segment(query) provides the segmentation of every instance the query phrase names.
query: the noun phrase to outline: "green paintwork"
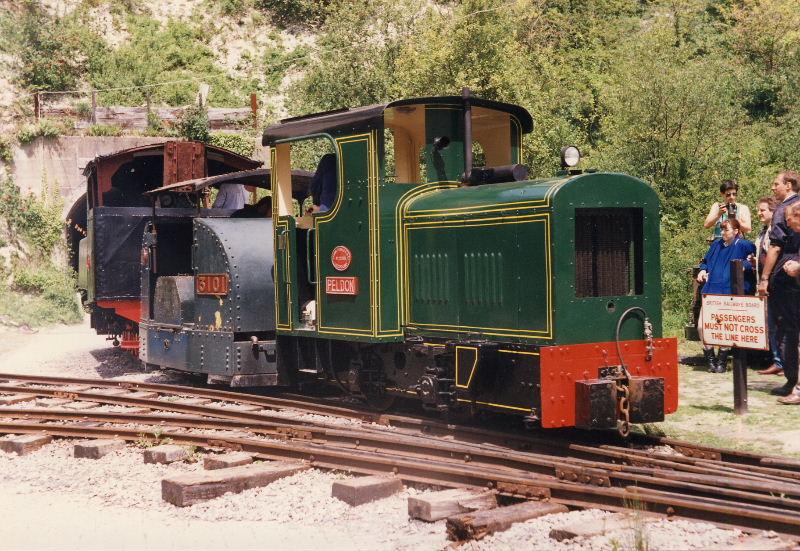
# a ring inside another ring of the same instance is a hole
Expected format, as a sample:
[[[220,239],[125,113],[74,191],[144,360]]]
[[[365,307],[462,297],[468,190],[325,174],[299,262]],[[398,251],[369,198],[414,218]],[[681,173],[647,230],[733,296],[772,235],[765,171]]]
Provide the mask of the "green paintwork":
[[[337,140],[340,157],[344,163],[340,172],[338,201],[330,212],[315,216],[315,230],[314,239],[318,253],[317,272],[318,289],[317,300],[318,333],[338,336],[350,334],[372,335],[374,324],[372,302],[372,294],[375,283],[371,276],[373,259],[371,255],[370,234],[373,227],[371,211],[374,202],[371,189],[376,187],[372,166],[373,142],[371,133],[358,136]],[[355,277],[358,281],[358,294],[354,296],[325,294],[325,282],[327,277]],[[331,256],[333,249],[340,245],[348,248],[352,254],[351,264],[346,270],[339,272],[332,266]]]
[[[661,271],[660,260],[660,204],[656,192],[643,181],[628,175],[611,173],[584,174],[576,177],[557,191],[554,198],[554,242],[558,244],[558,250],[554,256],[554,273],[558,274],[555,307],[559,342],[606,342],[614,339],[614,330],[619,317],[624,310],[636,305],[647,311],[653,324],[655,337],[662,337]],[[590,207],[595,208],[614,208],[637,207],[643,211],[644,289],[641,295],[614,298],[614,312],[607,308],[609,300],[603,297],[575,298],[575,279],[574,264],[575,208]],[[642,321],[634,315],[624,323],[621,334],[622,339],[642,339]]]
[[[452,189],[435,192],[418,199],[408,210],[405,223],[409,246],[409,333],[451,338],[480,334],[502,341],[532,343],[543,345],[611,341],[619,315],[628,307],[641,306],[650,316],[657,336],[661,335],[661,306],[658,198],[645,182],[623,174],[593,173],[566,178]],[[575,209],[588,208],[642,208],[644,222],[644,289],[640,296],[576,298],[575,290]],[[623,325],[622,339],[639,339],[642,334],[641,320],[632,318]],[[433,276],[429,274],[432,257],[447,259]],[[429,281],[439,285],[431,292]],[[441,283],[442,276],[450,280],[449,284]]]
[[[297,302],[297,262],[305,262],[305,251],[297,251],[293,218],[281,217],[276,225],[276,239],[285,231],[289,255],[276,247],[276,288],[278,333],[367,342],[393,342],[415,334],[427,338],[481,338],[533,346],[614,340],[615,323],[626,308],[639,305],[649,313],[658,337],[661,333],[659,234],[659,209],[657,196],[646,183],[626,175],[605,173],[582,174],[543,180],[461,187],[455,183],[464,171],[462,112],[458,105],[426,105],[425,184],[398,184],[384,180],[383,129],[381,123],[357,134],[335,133],[340,174],[339,198],[332,212],[316,217],[313,239],[316,247],[318,291],[318,331],[310,332],[298,326],[300,306]],[[576,298],[575,293],[575,208],[642,208],[644,239],[644,292],[637,296]],[[359,293],[356,297],[326,295],[325,277],[351,276],[359,279]],[[344,272],[334,270],[330,255],[336,245],[346,245],[353,253],[352,265]],[[622,339],[640,339],[642,334],[641,321],[634,316],[623,325]],[[449,135],[450,145],[438,152],[432,146],[434,138]],[[512,128],[512,159],[519,160],[518,132]]]
[[[458,106],[439,105],[433,106],[426,106],[425,120],[426,143],[424,152],[427,182],[459,181],[465,169],[464,159],[463,112]],[[447,136],[450,140],[449,145],[440,150],[435,149],[432,141],[439,136]]]

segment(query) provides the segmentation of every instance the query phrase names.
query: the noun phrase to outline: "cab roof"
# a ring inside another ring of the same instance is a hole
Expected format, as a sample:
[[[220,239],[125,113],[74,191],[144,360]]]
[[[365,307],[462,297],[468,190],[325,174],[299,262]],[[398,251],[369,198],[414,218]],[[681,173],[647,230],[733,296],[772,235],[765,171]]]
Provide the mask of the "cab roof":
[[[148,195],[154,195],[167,192],[178,193],[198,193],[207,187],[217,187],[223,184],[240,184],[265,189],[271,189],[270,176],[270,169],[256,169],[182,181],[144,192]],[[302,170],[292,170],[292,180],[293,194],[307,191],[314,173]]]
[[[282,140],[296,138],[319,133],[349,130],[356,132],[378,126],[386,109],[402,106],[447,104],[452,105],[463,105],[463,98],[459,96],[438,96],[407,99],[360,107],[339,109],[285,119],[278,124],[266,128],[263,135],[262,144],[268,146]],[[470,105],[508,113],[518,120],[524,133],[530,132],[533,127],[532,117],[527,110],[517,105],[470,97]]]

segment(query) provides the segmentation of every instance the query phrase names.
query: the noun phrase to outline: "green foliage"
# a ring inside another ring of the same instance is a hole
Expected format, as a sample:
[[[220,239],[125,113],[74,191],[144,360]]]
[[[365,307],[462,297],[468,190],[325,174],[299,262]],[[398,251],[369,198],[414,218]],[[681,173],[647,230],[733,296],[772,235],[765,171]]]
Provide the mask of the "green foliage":
[[[209,144],[224,148],[235,152],[246,157],[251,157],[254,153],[255,141],[253,137],[241,134],[221,133],[211,133]]]
[[[252,4],[251,0],[219,0],[210,2],[209,3],[210,5],[215,6],[223,15],[230,16],[240,16],[246,13],[251,8]]]
[[[76,299],[76,289],[75,274],[69,269],[55,266],[51,260],[51,254],[62,241],[63,222],[61,218],[61,205],[57,191],[49,192],[45,187],[41,198],[32,196],[23,197],[11,180],[0,181],[0,222],[6,226],[15,250],[23,251],[13,263],[12,273],[13,287],[0,286],[0,313],[23,324],[36,325],[56,323],[76,323],[82,319],[82,311]]]
[[[74,314],[79,319],[80,312],[75,296],[77,291],[75,275],[71,270],[56,268],[49,264],[39,265],[26,265],[19,265],[14,271],[14,289],[21,292],[39,296],[65,314]]]
[[[57,190],[50,191],[45,187],[40,198],[33,195],[22,196],[19,189],[12,181],[8,179],[0,182],[0,217],[4,218],[12,230],[12,235],[18,233],[38,253],[42,256],[48,256],[62,239],[63,225],[61,218],[61,202]]]
[[[395,66],[400,47],[410,36],[414,28],[412,14],[422,8],[418,0],[404,0],[394,3],[384,0],[342,0],[330,6],[323,32],[318,41],[318,50],[307,74],[291,93],[290,102],[295,108],[305,113],[313,111],[334,109],[346,106],[359,106],[386,100],[392,98],[393,82],[399,77]]]
[[[147,113],[147,126],[144,132],[144,134],[148,136],[169,137],[179,137],[178,129],[176,128],[164,126],[164,123],[155,112],[151,111]]]
[[[102,47],[102,41],[83,24],[78,13],[74,12],[69,16],[52,18],[43,10],[41,3],[33,0],[25,0],[18,11],[9,10],[0,15],[0,50],[18,53],[20,79],[23,86],[36,89],[53,91],[75,89],[82,74],[86,71],[89,61],[85,53],[89,47]]]
[[[38,123],[25,125],[18,131],[17,138],[20,144],[24,145],[32,142],[39,137],[50,138],[55,138],[67,132],[67,126],[61,121],[57,121],[50,119],[42,118]]]
[[[131,36],[129,40],[113,50],[103,49],[92,55],[89,67],[89,80],[96,89],[112,88],[141,87],[106,91],[97,95],[103,105],[137,105],[149,102],[178,106],[192,103],[197,93],[199,82],[210,84],[209,103],[213,105],[242,105],[245,101],[245,92],[238,90],[237,82],[216,65],[214,54],[208,44],[207,31],[201,26],[170,19],[164,26],[150,17],[128,14],[125,24]],[[141,86],[170,82],[166,86],[148,87]]]
[[[264,84],[261,90],[268,93],[275,93],[278,89],[287,71],[293,68],[301,68],[306,66],[308,57],[310,54],[309,50],[303,46],[298,46],[294,49],[290,51],[285,50],[282,42],[280,40],[275,46],[267,48],[264,52],[262,61],[264,77]]]
[[[8,165],[10,165],[13,161],[12,147],[12,143],[9,138],[4,136],[0,136],[0,161]]]
[[[184,111],[182,117],[178,123],[177,128],[180,135],[190,140],[205,142],[209,142],[210,136],[208,125],[209,123],[207,110],[199,106],[191,106]]]
[[[150,110],[147,114],[147,132],[160,133],[163,129],[163,123],[156,113]]]
[[[92,111],[91,107],[89,103],[85,101],[80,101],[75,104],[75,109],[77,116],[83,119],[89,119],[91,115]]]
[[[17,322],[31,326],[39,326],[57,323],[77,323],[81,321],[83,314],[74,293],[70,295],[68,287],[42,295],[21,293],[15,292],[0,285],[0,314],[7,316]],[[71,302],[66,299],[69,295]]]
[[[87,128],[87,135],[92,136],[118,136],[122,135],[122,128],[118,126],[114,125],[93,124]]]

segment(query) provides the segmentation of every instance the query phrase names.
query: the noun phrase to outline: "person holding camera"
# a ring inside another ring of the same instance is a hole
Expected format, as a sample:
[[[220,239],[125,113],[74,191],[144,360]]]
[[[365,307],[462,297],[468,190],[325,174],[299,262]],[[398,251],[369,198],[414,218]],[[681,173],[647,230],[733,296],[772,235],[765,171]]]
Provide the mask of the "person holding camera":
[[[719,189],[723,198],[723,202],[716,202],[712,204],[708,215],[704,223],[705,228],[714,228],[713,238],[717,239],[721,237],[721,223],[726,220],[731,219],[736,219],[739,223],[741,235],[749,233],[752,229],[752,221],[750,211],[746,204],[738,203],[737,200],[739,185],[735,180],[731,179],[722,182]]]

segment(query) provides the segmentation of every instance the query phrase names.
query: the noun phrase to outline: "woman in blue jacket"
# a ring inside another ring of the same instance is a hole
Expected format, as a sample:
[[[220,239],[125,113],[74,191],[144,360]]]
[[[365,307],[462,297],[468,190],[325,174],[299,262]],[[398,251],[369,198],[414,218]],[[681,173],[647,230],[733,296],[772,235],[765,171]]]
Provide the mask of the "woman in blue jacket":
[[[753,243],[741,237],[739,222],[735,219],[728,219],[721,223],[721,239],[715,240],[711,245],[700,265],[697,281],[704,284],[702,294],[732,295],[730,261],[738,259],[742,260],[745,273],[745,284],[744,295],[753,294],[753,267],[749,259],[755,252],[755,247]],[[704,354],[709,366],[708,371],[714,373],[724,373],[727,368],[727,360],[731,348],[720,347],[718,358],[715,354],[714,347],[710,345],[704,345]],[[700,329],[702,339],[702,323]]]

